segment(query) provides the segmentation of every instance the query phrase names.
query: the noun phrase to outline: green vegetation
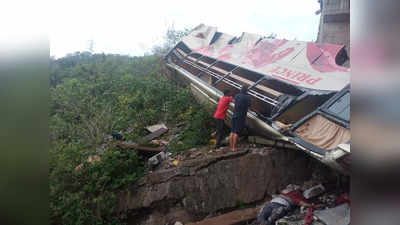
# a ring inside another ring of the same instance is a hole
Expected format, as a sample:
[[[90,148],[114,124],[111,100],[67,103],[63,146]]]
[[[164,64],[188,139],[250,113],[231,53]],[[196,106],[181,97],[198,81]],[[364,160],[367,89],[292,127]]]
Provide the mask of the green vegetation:
[[[166,78],[165,74],[168,73],[158,53],[141,57],[132,57],[117,55],[93,54],[85,52],[72,54],[64,58],[51,60],[51,99],[50,122],[51,139],[50,162],[50,209],[52,224],[78,225],[113,224],[124,224],[127,215],[116,213],[118,192],[130,188],[144,174],[146,159],[133,150],[122,150],[115,147],[106,140],[113,130],[121,131],[128,140],[136,141],[145,134],[145,127],[160,122],[166,122],[169,127],[181,126],[181,131],[168,147],[176,153],[200,145],[206,144],[213,129],[212,119],[204,107],[196,103],[188,88],[183,88]],[[98,155],[100,160],[88,162],[88,157]],[[170,46],[166,45],[156,51],[162,52]]]

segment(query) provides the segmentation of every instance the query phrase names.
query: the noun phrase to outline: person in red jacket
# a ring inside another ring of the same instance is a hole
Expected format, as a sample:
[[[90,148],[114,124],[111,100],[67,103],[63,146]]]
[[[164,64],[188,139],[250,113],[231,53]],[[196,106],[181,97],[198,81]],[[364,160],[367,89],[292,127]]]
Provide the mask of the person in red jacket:
[[[217,108],[216,113],[215,111],[214,117],[216,121],[216,148],[220,148],[223,135],[224,121],[226,116],[226,112],[229,107],[229,103],[233,102],[233,98],[230,95],[231,91],[229,90],[223,90],[224,96],[220,98]]]

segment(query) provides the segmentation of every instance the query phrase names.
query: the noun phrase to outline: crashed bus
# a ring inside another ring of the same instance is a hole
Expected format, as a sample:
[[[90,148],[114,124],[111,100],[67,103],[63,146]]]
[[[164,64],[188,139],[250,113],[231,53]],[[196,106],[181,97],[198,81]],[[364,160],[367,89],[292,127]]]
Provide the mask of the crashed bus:
[[[243,85],[247,85],[251,99],[251,104],[247,116],[246,125],[250,132],[273,140],[292,143],[298,149],[303,151],[327,165],[345,174],[350,173],[350,69],[340,65],[348,58],[343,45],[273,39],[254,34],[244,33],[238,38],[224,33],[218,32],[216,28],[201,24],[195,28],[177,44],[165,57],[167,66],[178,72],[179,78],[187,81],[195,95],[201,100],[217,104],[225,89],[230,89],[234,95],[238,93]],[[226,123],[229,127],[235,103],[231,103],[227,113]]]

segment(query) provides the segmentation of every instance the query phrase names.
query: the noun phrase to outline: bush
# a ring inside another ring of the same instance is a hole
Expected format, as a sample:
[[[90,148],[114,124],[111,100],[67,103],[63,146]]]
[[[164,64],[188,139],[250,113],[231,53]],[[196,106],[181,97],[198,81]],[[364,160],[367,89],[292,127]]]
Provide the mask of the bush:
[[[50,188],[50,203],[51,215],[54,224],[72,224],[76,225],[81,224],[123,224],[124,215],[117,215],[114,210],[118,204],[116,196],[116,191],[129,186],[142,176],[143,172],[143,163],[140,157],[138,157],[135,151],[131,150],[122,151],[115,149],[107,151],[101,156],[101,160],[90,163],[85,161],[80,168],[79,165],[86,157],[86,152],[81,150],[77,145],[68,144],[53,148],[51,153]]]
[[[196,103],[188,88],[181,88],[177,86],[161,74],[160,58],[155,56],[133,57],[114,55],[79,53],[51,62],[51,97],[50,126],[51,135],[50,166],[50,205],[52,224],[124,224],[126,214],[117,215],[115,211],[117,204],[116,196],[118,192],[130,187],[143,175],[145,159],[138,156],[134,150],[121,150],[106,147],[104,153],[100,155],[101,160],[91,163],[87,162],[88,157],[98,154],[97,149],[105,143],[105,139],[114,129],[122,132],[127,139],[134,141],[145,134],[145,127],[161,121],[167,122],[173,126],[180,124],[185,128],[177,139],[171,142],[170,147],[175,153],[207,143],[213,126],[210,116],[204,107]]]

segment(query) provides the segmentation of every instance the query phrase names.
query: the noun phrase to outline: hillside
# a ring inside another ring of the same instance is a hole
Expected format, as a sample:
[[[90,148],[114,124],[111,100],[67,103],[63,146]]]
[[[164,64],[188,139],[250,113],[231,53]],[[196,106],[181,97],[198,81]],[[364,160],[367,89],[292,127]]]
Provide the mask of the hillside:
[[[124,224],[124,215],[115,215],[114,211],[116,200],[115,193],[124,189],[144,175],[146,155],[140,154],[133,150],[123,150],[107,144],[107,138],[115,131],[122,133],[127,141],[137,141],[146,134],[145,127],[159,122],[164,122],[171,128],[180,126],[177,137],[172,140],[169,145],[175,154],[183,150],[208,143],[209,137],[213,124],[210,116],[203,106],[197,104],[187,88],[182,88],[165,77],[167,72],[161,63],[161,58],[157,54],[140,57],[132,57],[117,55],[93,54],[85,52],[72,54],[64,58],[51,60],[51,99],[50,122],[51,139],[50,162],[50,182],[51,218],[53,224]],[[89,163],[85,160],[90,156],[101,156],[101,161],[94,163]],[[84,168],[80,170],[74,169],[82,163]]]

